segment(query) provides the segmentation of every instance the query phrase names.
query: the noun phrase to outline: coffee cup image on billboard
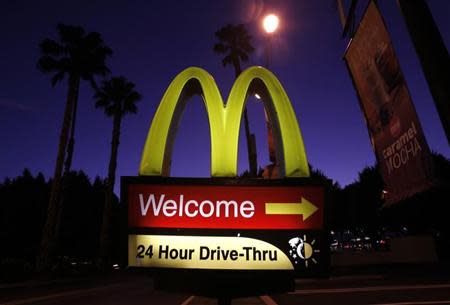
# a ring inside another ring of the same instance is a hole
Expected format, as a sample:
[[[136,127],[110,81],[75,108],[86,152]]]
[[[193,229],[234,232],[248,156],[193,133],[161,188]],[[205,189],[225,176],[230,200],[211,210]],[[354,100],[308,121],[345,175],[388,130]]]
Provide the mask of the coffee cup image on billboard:
[[[378,134],[389,125],[394,116],[393,108],[400,86],[404,82],[401,75],[400,68],[395,56],[394,51],[391,45],[386,43],[381,43],[377,45],[374,56],[369,57],[363,72],[365,76],[370,94],[367,97],[372,104],[371,109],[369,109],[368,118],[370,127],[373,134]],[[374,111],[375,115],[372,114]]]

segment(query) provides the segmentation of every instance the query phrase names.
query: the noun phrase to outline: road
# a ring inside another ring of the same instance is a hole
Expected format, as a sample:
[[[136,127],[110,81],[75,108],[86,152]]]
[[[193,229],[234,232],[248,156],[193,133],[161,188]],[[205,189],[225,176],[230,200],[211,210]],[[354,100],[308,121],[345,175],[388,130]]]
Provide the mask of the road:
[[[325,281],[305,283],[297,282],[297,286],[295,291],[284,295],[272,296],[276,304],[306,304],[327,305],[332,304],[359,305],[363,304],[372,305],[408,305],[431,304],[450,304],[450,281],[438,281],[430,280],[424,281],[420,279],[387,279],[381,276],[369,277],[365,276],[358,277],[336,278],[329,281]]]
[[[357,275],[318,280],[296,280],[296,290],[287,294],[237,299],[233,300],[232,304],[254,305],[258,304],[275,305],[312,304],[316,305],[339,304],[350,305],[354,304],[363,305],[411,305],[450,304],[450,275],[448,279],[436,278],[387,278],[381,275]],[[46,305],[55,304],[68,305],[131,304],[141,304],[210,305],[217,304],[216,300],[187,294],[166,292],[153,289],[153,280],[150,276],[139,274],[122,274],[106,279],[82,279],[74,280],[38,282],[10,285],[0,285],[0,305]]]

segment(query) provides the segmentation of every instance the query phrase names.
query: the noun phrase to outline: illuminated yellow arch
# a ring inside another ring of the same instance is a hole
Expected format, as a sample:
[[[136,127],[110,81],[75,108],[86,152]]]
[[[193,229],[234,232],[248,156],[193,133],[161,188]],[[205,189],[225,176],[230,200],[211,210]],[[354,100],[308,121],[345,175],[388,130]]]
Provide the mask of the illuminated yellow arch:
[[[256,91],[264,95],[263,100],[271,122],[273,126],[277,155],[280,165],[281,176],[292,177],[309,177],[309,169],[302,137],[295,114],[287,94],[278,80],[270,71],[262,67],[252,67],[245,70],[235,81],[226,104],[224,104],[219,90],[212,76],[206,71],[197,67],[190,67],[178,74],[168,87],[155,114],[147,137],[142,156],[139,173],[140,175],[163,176],[169,176],[173,143],[180,118],[188,98],[194,94],[202,95],[209,120],[211,143],[211,177],[235,177],[237,173],[238,147],[240,123],[246,100],[249,95]]]

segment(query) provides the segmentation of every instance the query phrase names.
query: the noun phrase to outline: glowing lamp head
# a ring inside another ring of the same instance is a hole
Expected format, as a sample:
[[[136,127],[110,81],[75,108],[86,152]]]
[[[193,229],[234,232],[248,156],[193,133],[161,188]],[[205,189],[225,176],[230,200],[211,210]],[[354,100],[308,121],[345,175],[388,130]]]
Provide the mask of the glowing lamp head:
[[[279,19],[276,15],[272,14],[268,14],[263,20],[263,25],[264,29],[267,33],[271,33],[275,32],[278,27],[279,23]]]

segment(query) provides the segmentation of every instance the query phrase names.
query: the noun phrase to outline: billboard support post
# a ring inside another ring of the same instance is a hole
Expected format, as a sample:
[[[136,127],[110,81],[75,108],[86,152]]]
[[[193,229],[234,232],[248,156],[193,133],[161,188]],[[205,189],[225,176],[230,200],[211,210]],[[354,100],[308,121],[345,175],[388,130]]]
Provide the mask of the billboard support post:
[[[448,51],[445,45],[425,0],[397,0],[402,13],[425,76],[433,98],[448,142],[450,145],[450,59]]]

